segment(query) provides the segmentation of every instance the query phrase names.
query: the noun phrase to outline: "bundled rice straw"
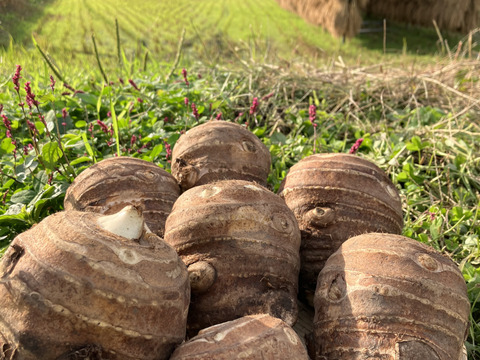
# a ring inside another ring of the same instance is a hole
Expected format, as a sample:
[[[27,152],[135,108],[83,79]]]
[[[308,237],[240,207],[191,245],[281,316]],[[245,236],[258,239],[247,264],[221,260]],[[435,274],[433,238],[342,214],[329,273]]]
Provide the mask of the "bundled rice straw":
[[[307,21],[315,25],[321,26],[335,36],[339,37],[343,36],[348,37],[352,37],[357,34],[361,26],[362,21],[361,12],[361,7],[365,7],[369,0],[277,0],[281,6],[288,10],[292,11],[296,13]]]
[[[307,21],[315,25],[321,26],[335,36],[354,37],[360,29],[362,21],[361,13],[363,12],[391,20],[418,25],[432,26],[434,19],[440,29],[464,32],[468,32],[477,27],[480,8],[480,0],[276,0],[280,5],[286,9],[296,13]]]

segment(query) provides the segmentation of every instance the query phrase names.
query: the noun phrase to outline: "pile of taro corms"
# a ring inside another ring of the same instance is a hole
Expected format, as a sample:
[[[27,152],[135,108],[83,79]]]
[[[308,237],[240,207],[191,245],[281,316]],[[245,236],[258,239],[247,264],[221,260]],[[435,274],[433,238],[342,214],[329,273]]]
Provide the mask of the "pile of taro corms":
[[[342,154],[317,154],[305,158],[291,168],[277,195],[265,187],[272,157],[259,139],[242,126],[218,120],[197,126],[180,137],[173,151],[172,175],[152,163],[122,156],[101,161],[83,172],[66,192],[64,211],[48,217],[33,228],[17,236],[1,261],[0,306],[0,359],[173,359],[375,359],[461,360],[469,313],[466,285],[458,268],[450,259],[420,243],[399,235],[403,227],[401,201],[396,189],[382,169],[358,156]]]

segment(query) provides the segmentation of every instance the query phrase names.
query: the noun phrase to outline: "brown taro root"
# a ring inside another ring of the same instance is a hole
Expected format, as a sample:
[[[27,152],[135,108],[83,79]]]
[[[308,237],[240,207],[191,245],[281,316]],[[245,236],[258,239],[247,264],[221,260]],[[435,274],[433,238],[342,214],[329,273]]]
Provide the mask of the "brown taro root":
[[[188,267],[192,291],[192,300],[189,312],[188,329],[190,335],[206,327],[247,315],[259,313],[267,313],[280,318],[290,325],[295,323],[297,315],[296,299],[298,283],[300,233],[294,216],[280,197],[261,186],[250,182],[238,180],[227,180],[219,182],[195,187],[182,194],[175,204],[166,224],[165,240],[174,247]]]
[[[447,257],[421,243],[399,235],[372,233],[355,237],[348,240],[329,258],[319,276],[315,297],[315,314],[314,323],[316,360],[325,359],[444,360],[459,359],[468,326],[470,304],[464,279],[456,264]]]
[[[82,172],[75,180],[67,190],[64,205],[65,210],[74,210],[94,212],[105,214],[111,214],[116,212],[128,205],[132,205],[140,209],[150,230],[163,238],[165,221],[180,193],[180,188],[172,175],[152,163],[139,159],[127,157],[115,157],[101,161]]]
[[[303,159],[290,169],[280,189],[280,194],[295,214],[302,234],[300,284],[307,298],[313,295],[318,275],[328,257],[339,248],[344,241],[353,236],[370,232],[401,233],[403,222],[401,202],[397,190],[384,172],[371,162],[354,155],[344,154],[316,154]]]
[[[261,360],[309,360],[307,352],[298,335],[283,321],[266,314],[258,314],[244,317],[207,328],[199,332],[199,334],[177,348],[169,360],[224,360],[238,359]]]
[[[180,137],[175,145],[172,155],[172,173],[179,183],[183,190],[220,180],[234,179],[251,181],[266,185],[271,163],[271,156],[265,145],[252,133],[238,124],[222,121],[211,121],[193,128]]]
[[[0,286],[0,358],[9,360],[76,359],[82,358],[115,360],[168,359],[176,345],[184,341],[190,292],[187,269],[173,248],[152,233],[145,231],[143,219],[137,209],[129,206],[118,213],[106,216],[92,213],[69,211],[58,213],[47,218],[33,228],[16,237],[0,262],[1,281]]]

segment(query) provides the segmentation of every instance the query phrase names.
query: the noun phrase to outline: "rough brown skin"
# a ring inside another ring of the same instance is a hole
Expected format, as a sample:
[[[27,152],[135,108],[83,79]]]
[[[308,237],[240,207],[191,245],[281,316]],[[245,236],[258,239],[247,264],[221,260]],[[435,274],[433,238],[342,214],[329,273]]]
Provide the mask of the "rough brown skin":
[[[297,334],[284,321],[265,314],[258,314],[244,317],[207,328],[203,330],[196,336],[176,349],[170,360],[227,360],[238,359],[261,360],[309,360],[308,356],[305,348]]]
[[[318,274],[331,254],[337,250],[344,241],[353,236],[370,232],[401,233],[403,225],[402,206],[397,190],[383,171],[371,162],[354,155],[342,154],[316,154],[303,159],[290,169],[279,191],[289,207],[294,213],[298,221],[302,236],[300,283],[308,299],[315,290]]]
[[[150,162],[139,159],[127,157],[115,157],[101,161],[82,172],[75,180],[67,190],[64,205],[65,210],[74,210],[94,212],[105,214],[111,214],[117,212],[127,205],[133,205],[140,209],[150,230],[163,238],[165,221],[174,203],[180,194],[180,189],[174,177],[164,170]]]
[[[172,173],[184,191],[193,187],[221,180],[234,179],[251,181],[266,185],[271,163],[271,156],[265,145],[252,133],[240,125],[224,121],[211,121],[191,129],[179,138],[174,147],[172,154]]]
[[[130,240],[103,230],[96,224],[100,214],[69,211],[55,214],[47,218],[30,230],[16,237],[0,262],[0,358],[11,360],[73,359],[148,360],[168,359],[175,346],[184,340],[190,294],[187,269],[173,248],[152,233],[146,233],[137,241]]]
[[[470,304],[464,279],[456,264],[448,258],[422,243],[399,235],[373,233],[354,237],[345,242],[328,260],[318,278],[318,284],[315,295],[315,316],[314,321],[316,353],[316,359],[341,359],[348,360],[373,359],[396,360],[444,360],[459,359],[468,326]]]
[[[290,325],[295,323],[297,316],[297,306],[296,302],[298,282],[300,233],[294,216],[281,198],[258,184],[237,180],[229,180],[195,187],[182,194],[177,201],[166,223],[165,241],[175,248],[189,269],[192,286],[192,300],[189,314],[188,327],[189,333],[194,335],[198,331],[209,326],[252,314],[267,313],[280,318]],[[207,280],[202,281],[202,274],[206,274]]]

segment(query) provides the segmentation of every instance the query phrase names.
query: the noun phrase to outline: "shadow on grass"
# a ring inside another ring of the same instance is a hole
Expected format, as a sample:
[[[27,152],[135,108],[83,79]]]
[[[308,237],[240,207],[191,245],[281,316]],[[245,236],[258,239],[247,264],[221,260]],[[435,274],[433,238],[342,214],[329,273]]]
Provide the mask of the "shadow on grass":
[[[460,41],[465,38],[465,34],[441,31],[442,40],[433,26],[430,28],[410,25],[392,22],[387,20],[386,25],[385,48],[387,53],[411,55],[448,55],[449,50],[454,52]],[[384,53],[384,28],[383,19],[367,17],[365,18],[361,33],[357,35],[356,39],[360,46]]]
[[[8,47],[12,38],[15,43],[22,44],[26,44],[31,42],[31,34],[36,24],[44,15],[44,10],[55,0],[5,0],[0,3],[0,47]]]

